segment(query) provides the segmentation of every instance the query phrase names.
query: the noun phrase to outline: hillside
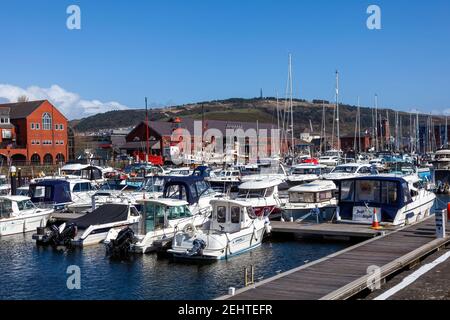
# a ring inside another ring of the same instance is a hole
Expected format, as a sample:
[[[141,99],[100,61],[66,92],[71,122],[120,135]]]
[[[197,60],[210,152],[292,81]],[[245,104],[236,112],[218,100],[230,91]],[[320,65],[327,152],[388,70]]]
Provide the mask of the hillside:
[[[149,109],[149,120],[166,120],[176,116],[181,118],[185,117],[201,119],[203,110],[205,119],[252,122],[271,123],[277,123],[276,110],[277,103],[275,98],[255,99],[237,99],[203,102],[166,108]],[[77,132],[90,132],[103,129],[130,127],[134,126],[145,119],[145,110],[129,110],[113,111],[96,115],[86,118],[72,121],[71,124]],[[294,125],[296,133],[310,127],[310,120],[314,130],[319,133],[322,120],[322,103],[294,100]],[[354,131],[357,107],[345,104],[340,106],[340,126],[342,135],[352,135]],[[372,123],[372,108],[361,107],[361,131],[370,128]],[[333,120],[333,104],[326,104],[326,115],[327,131],[331,131]],[[405,112],[400,112],[399,116],[403,125],[403,134],[407,134],[409,130],[410,114]],[[394,109],[379,109],[381,116],[386,117],[386,111],[388,112],[392,132],[395,121]],[[433,117],[435,123],[443,123],[443,118]],[[285,100],[279,100],[279,109],[284,108]],[[426,116],[421,116],[420,123],[425,124]]]

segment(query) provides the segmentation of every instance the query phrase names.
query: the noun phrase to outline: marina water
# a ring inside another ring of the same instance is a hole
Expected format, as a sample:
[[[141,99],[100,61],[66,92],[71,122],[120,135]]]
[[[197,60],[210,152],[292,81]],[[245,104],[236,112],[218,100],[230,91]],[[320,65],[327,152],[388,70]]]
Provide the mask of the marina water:
[[[227,293],[229,287],[244,287],[244,268],[253,265],[255,269],[255,280],[258,281],[318,259],[343,249],[352,244],[344,242],[283,241],[272,239],[263,243],[261,247],[228,260],[210,263],[174,262],[170,257],[159,257],[155,254],[137,255],[133,260],[122,262],[109,260],[105,255],[104,245],[98,245],[82,249],[64,250],[37,247],[29,234],[10,236],[0,239],[0,270],[2,270],[2,284],[0,288],[0,299],[86,299],[90,300],[101,299],[143,300],[178,299],[211,299]],[[68,290],[67,285],[67,268],[72,265],[79,266],[81,271],[81,289]],[[436,205],[442,208],[450,200],[449,196],[439,196]]]

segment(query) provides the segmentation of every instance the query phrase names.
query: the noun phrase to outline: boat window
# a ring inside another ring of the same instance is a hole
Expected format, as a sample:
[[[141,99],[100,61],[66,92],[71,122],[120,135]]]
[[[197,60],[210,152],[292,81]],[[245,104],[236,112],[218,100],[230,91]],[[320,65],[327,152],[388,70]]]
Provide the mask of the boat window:
[[[182,185],[170,185],[167,190],[166,192],[167,196],[167,198],[176,199],[187,201],[187,194],[184,186]]]
[[[361,167],[358,172],[358,173],[363,174],[369,174],[371,171],[369,167]]]
[[[402,185],[402,187],[404,195],[404,201],[405,203],[409,203],[412,202],[412,198],[410,192],[408,184],[405,182],[403,182]]]
[[[145,205],[146,215],[146,231],[151,231],[165,227],[164,226],[164,207],[161,205],[156,205],[152,203],[148,203]]]
[[[33,209],[35,207],[31,201],[29,200],[25,200],[23,201],[19,201],[17,202],[18,208],[21,212],[23,210]]]
[[[73,188],[73,192],[86,192],[91,190],[91,186],[90,183],[76,183]]]
[[[352,180],[348,181],[342,181],[341,184],[340,201],[354,202],[354,181],[350,181]]]
[[[274,187],[269,187],[271,188],[268,188],[267,187],[266,192],[265,196],[268,197],[272,196],[272,195],[274,192]]]
[[[232,175],[235,176],[239,176],[239,172],[233,172]]]
[[[204,181],[197,181],[196,184],[197,193],[198,197],[208,194],[208,190],[209,188],[208,184]]]
[[[173,206],[168,208],[168,218],[172,220],[173,219],[178,219],[192,216],[187,206]]]
[[[140,214],[138,210],[134,207],[132,207],[131,206],[130,211],[131,216],[139,216]]]
[[[381,198],[380,200],[381,181],[369,180],[360,180],[356,181],[356,192],[355,201],[358,202],[365,202],[380,203]]]
[[[9,218],[12,210],[12,205],[10,200],[3,199],[1,200],[0,201],[0,218]]]
[[[220,223],[225,223],[226,221],[226,207],[222,206],[218,206],[217,209],[217,222]]]
[[[397,203],[397,194],[398,196],[397,187],[397,183],[389,181],[386,181],[382,183],[382,203],[384,204],[388,204],[393,205]]]
[[[1,185],[6,184],[8,183],[6,178],[5,177],[1,177],[0,179],[0,183]]]
[[[43,186],[37,186],[34,188],[33,197],[36,198],[42,198],[46,196],[46,188]]]
[[[331,172],[334,173],[355,173],[357,169],[357,167],[351,166],[338,166]]]
[[[315,203],[315,193],[306,192],[304,193],[292,193],[292,196],[290,197],[293,201],[290,202],[296,203],[294,202],[301,203]]]
[[[240,214],[241,210],[240,207],[233,206],[232,208],[231,206],[231,223],[240,223]]]
[[[243,189],[244,190],[240,190],[238,196],[240,198],[259,198],[264,197],[264,196],[266,189],[253,189],[249,190]]]
[[[320,192],[319,195],[319,201],[322,202],[320,201],[325,201],[329,200],[333,198],[332,191],[327,191],[323,192]]]

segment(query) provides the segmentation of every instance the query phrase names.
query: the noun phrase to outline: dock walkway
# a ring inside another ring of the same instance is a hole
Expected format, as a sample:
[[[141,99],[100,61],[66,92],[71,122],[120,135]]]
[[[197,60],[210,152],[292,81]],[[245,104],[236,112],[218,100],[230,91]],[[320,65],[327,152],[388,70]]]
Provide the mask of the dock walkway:
[[[442,239],[437,239],[435,233],[435,216],[431,216],[421,222],[393,231],[383,236],[376,237],[316,261],[283,273],[257,283],[251,286],[237,290],[234,296],[227,295],[217,298],[221,300],[225,299],[242,300],[311,300],[324,299],[328,300],[349,298],[367,288],[370,284],[369,279],[374,276],[368,274],[368,267],[379,266],[381,280],[408,266],[412,265],[428,254],[440,248],[450,241],[449,237]]]

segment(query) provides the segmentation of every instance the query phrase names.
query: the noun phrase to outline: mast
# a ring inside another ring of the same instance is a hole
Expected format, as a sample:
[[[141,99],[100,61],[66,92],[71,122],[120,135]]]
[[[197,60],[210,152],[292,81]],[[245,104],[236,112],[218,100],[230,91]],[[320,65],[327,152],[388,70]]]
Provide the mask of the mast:
[[[420,153],[421,150],[420,145],[420,140],[419,123],[419,117],[418,110],[416,110],[416,124],[415,128],[416,142],[416,152],[419,153]]]
[[[358,136],[359,124],[360,118],[359,120],[360,114],[360,98],[358,97],[357,111],[356,116],[355,126],[354,139],[354,149],[355,153],[360,151],[358,147]],[[360,138],[359,140],[359,145],[360,143]]]
[[[375,94],[375,149],[377,153],[379,151],[378,144],[378,96],[379,95]]]
[[[444,136],[445,134],[444,139],[444,147],[447,147],[448,143],[448,117],[446,114],[445,119],[445,128],[444,133],[445,131]]]
[[[323,148],[323,153],[325,153],[327,144],[326,141],[326,120],[325,116],[326,116],[325,108],[325,104],[323,100],[322,101],[322,116],[321,135],[321,143],[320,150],[322,153],[322,146]]]
[[[292,153],[293,155],[295,151],[294,142],[294,130],[293,111],[293,88],[292,69],[292,57],[290,53],[289,58],[289,67],[290,87],[290,108],[291,126],[290,124],[291,132],[291,141]]]
[[[148,162],[149,158],[149,123],[148,112],[147,97],[145,97],[145,101],[146,119],[146,162]]]
[[[340,135],[339,116],[339,73],[336,69],[336,124],[337,142],[337,149],[339,152],[341,148],[340,145]]]

